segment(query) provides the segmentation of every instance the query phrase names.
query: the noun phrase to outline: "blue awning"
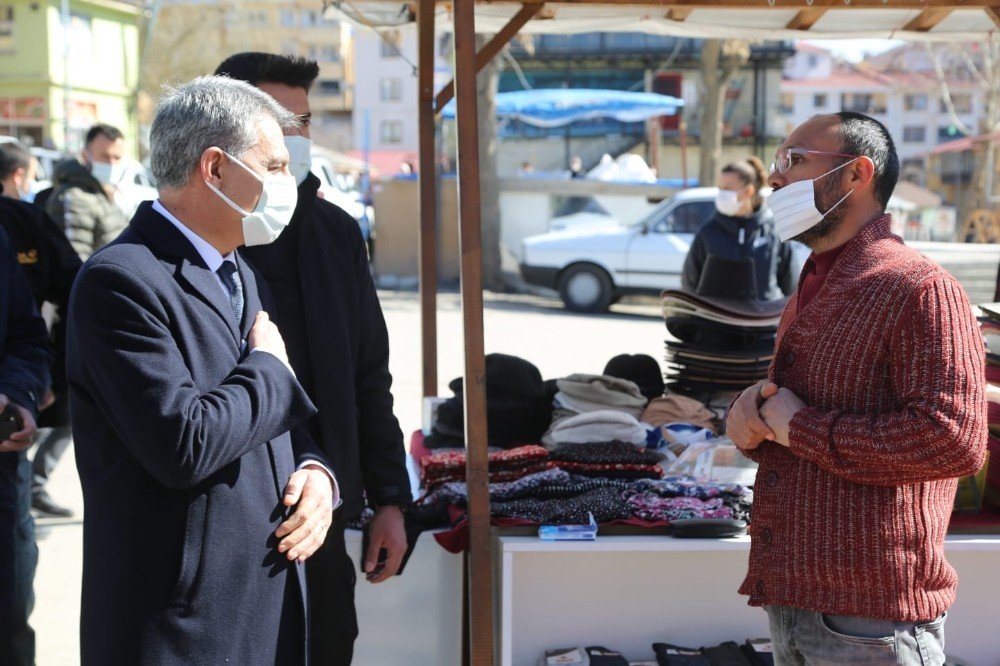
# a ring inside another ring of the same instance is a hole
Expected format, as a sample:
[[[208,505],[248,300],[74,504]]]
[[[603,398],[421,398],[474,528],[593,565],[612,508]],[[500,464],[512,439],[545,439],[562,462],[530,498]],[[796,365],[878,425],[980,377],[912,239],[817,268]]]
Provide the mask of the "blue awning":
[[[674,115],[684,103],[680,98],[653,93],[587,89],[537,89],[522,91],[497,93],[497,115],[499,119],[516,120],[535,126],[546,128],[560,127],[577,121],[602,118],[611,118],[623,122],[636,122],[656,117]],[[442,114],[443,119],[455,119],[455,99],[444,107]]]

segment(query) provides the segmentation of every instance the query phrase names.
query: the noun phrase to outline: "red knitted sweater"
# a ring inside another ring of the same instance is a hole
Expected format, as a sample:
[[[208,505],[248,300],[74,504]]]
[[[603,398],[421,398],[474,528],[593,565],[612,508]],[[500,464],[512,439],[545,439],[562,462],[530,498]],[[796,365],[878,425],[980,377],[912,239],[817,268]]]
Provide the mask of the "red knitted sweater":
[[[931,620],[944,612],[955,599],[957,575],[944,558],[943,545],[959,477],[976,472],[983,464],[987,436],[983,344],[965,292],[949,274],[891,234],[889,215],[870,222],[845,246],[815,298],[797,313],[794,295],[782,315],[770,378],[796,394],[808,405],[792,418],[789,448],[767,441],[749,455],[759,463],[753,502],[749,570],[739,592],[749,595],[749,605],[783,604],[816,611],[903,621]]]

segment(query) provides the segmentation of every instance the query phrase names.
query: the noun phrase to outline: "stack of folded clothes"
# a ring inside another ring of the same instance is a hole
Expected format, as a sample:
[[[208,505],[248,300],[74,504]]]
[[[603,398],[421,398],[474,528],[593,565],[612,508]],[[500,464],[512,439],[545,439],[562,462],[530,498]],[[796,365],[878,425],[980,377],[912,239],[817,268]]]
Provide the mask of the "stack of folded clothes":
[[[604,442],[566,444],[550,450],[550,460],[559,468],[571,473],[585,476],[618,479],[630,479],[645,478],[660,479],[664,472],[658,464],[663,457],[651,451],[639,449],[629,443],[618,441]]]
[[[550,428],[542,437],[542,442],[550,447],[569,442],[597,442],[615,439],[636,444],[644,444],[646,437],[645,429],[640,425],[638,419],[648,401],[634,381],[603,375],[574,374],[557,381],[558,391],[555,395]]]
[[[506,450],[490,452],[488,456],[489,479],[490,483],[516,480],[533,473],[549,469],[554,465],[549,460],[548,450],[538,445],[528,445]],[[466,452],[462,450],[450,450],[433,453],[421,459],[421,476],[423,487],[430,491],[448,482],[464,481],[466,477]]]
[[[496,353],[485,356],[488,445],[503,448],[538,443],[550,424],[552,413],[552,404],[539,371],[533,364],[519,357]],[[424,439],[424,446],[431,449],[465,447],[463,381],[460,376],[448,384],[455,395],[439,406],[431,434]]]
[[[669,337],[666,341],[668,368],[667,372],[668,388],[689,394],[739,391],[766,377],[768,367],[773,356],[777,328],[786,300],[768,301],[741,301],[695,295],[684,291],[664,291],[661,296],[661,304]]]

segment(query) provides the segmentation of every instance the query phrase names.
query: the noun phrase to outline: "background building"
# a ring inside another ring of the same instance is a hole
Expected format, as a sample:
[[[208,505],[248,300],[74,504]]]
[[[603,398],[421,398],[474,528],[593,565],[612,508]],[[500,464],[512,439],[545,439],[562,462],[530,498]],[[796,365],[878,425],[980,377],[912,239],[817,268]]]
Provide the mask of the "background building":
[[[149,56],[144,60],[142,86],[151,103],[144,105],[143,124],[149,124],[162,85],[183,82],[197,76],[211,73],[225,57],[243,51],[264,51],[304,57],[318,61],[320,74],[309,95],[314,118],[312,132],[314,142],[323,147],[343,150],[350,146],[351,138],[350,126],[354,89],[353,80],[351,28],[335,20],[324,18],[321,3],[311,0],[167,0],[152,17]]]
[[[940,144],[962,137],[942,97],[940,81],[935,74],[931,56],[921,44],[907,44],[854,64],[836,58],[828,51],[809,44],[799,43],[795,55],[785,63],[781,100],[785,133],[815,114],[852,110],[867,113],[884,123],[895,139],[903,178],[922,184],[927,182],[928,157]],[[964,68],[963,63],[952,59],[950,49],[935,47],[935,57],[939,57],[957,116],[966,126],[978,128],[985,113],[985,91]]]
[[[59,0],[9,0],[0,4],[0,134],[10,134],[34,144],[74,151],[81,149],[84,133],[97,121],[118,126],[126,135],[129,152],[134,154],[136,131],[135,103],[139,71],[141,4],[114,0],[68,0],[66,16]]]

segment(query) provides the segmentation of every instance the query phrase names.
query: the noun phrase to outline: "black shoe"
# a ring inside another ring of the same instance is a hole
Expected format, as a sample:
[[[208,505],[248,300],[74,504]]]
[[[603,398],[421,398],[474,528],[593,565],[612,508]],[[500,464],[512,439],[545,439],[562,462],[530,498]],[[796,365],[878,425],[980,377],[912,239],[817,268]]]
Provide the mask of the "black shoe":
[[[32,494],[32,508],[42,514],[52,517],[68,518],[73,516],[73,511],[57,504],[52,500],[46,491],[43,489]]]

